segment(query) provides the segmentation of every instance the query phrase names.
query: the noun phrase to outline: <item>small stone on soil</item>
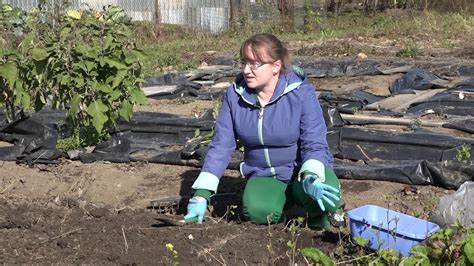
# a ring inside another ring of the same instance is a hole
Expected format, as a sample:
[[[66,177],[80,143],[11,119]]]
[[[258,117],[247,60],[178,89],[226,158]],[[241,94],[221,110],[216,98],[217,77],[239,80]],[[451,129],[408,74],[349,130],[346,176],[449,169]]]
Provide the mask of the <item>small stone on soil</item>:
[[[95,208],[97,209],[93,209],[88,212],[94,217],[99,218],[107,215],[108,214],[108,210],[105,208]]]

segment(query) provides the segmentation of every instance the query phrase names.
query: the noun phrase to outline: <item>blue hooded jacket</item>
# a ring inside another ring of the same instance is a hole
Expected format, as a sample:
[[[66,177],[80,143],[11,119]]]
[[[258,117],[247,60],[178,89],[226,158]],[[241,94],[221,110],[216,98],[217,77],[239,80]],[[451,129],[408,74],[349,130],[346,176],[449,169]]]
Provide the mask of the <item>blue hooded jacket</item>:
[[[248,88],[242,75],[237,76],[236,81],[226,90],[216,122],[214,136],[209,146],[201,172],[193,185],[193,189],[205,189],[215,192],[220,179],[229,163],[233,152],[236,148],[237,139],[244,147],[244,161],[240,166],[241,174],[248,178],[255,176],[272,176],[288,184],[294,174],[312,173],[319,176],[324,182],[324,167],[332,168],[333,157],[329,150],[326,139],[326,127],[321,108],[314,88],[300,69],[294,67],[291,71],[281,73],[275,90],[268,104],[261,108],[254,90]]]

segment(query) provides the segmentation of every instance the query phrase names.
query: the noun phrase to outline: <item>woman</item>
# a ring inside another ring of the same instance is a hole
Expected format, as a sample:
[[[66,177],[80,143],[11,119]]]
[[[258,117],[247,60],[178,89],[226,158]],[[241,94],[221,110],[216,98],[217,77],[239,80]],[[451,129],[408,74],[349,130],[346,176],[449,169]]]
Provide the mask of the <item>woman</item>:
[[[185,220],[202,222],[210,196],[217,191],[219,180],[227,167],[238,140],[244,147],[244,161],[240,167],[241,174],[248,179],[242,198],[244,216],[257,224],[278,223],[282,217],[285,203],[291,199],[308,211],[308,225],[312,228],[325,228],[329,226],[328,212],[334,212],[339,206],[339,182],[332,169],[332,157],[326,141],[326,127],[314,87],[310,84],[302,71],[290,66],[288,51],[276,37],[270,34],[257,34],[246,40],[240,48],[241,71],[233,85],[228,88],[224,96],[215,127],[215,134],[207,152],[201,172],[192,187],[195,191],[193,198],[189,201],[187,214]]]

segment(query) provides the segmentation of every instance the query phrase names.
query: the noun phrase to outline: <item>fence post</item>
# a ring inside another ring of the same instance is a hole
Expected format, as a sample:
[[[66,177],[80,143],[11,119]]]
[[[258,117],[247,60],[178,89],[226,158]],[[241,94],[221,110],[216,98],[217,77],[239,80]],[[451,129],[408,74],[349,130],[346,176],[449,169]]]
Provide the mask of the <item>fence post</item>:
[[[161,25],[161,15],[160,4],[160,0],[155,0],[155,25],[154,34],[156,39],[157,39],[161,36],[162,32]]]

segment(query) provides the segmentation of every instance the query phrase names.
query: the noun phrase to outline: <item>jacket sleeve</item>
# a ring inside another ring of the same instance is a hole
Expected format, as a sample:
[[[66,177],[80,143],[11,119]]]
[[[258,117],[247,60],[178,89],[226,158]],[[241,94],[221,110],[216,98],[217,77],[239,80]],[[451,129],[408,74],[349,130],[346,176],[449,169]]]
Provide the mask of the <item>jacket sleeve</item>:
[[[236,141],[232,115],[231,110],[231,104],[229,100],[229,94],[233,92],[233,88],[229,88],[223,98],[221,107],[217,116],[214,132],[214,136],[211,143],[210,143],[204,160],[204,164],[198,177],[191,188],[196,189],[206,189],[216,193],[220,177],[222,176],[230,161],[232,154],[236,148]]]
[[[304,94],[302,108],[302,114],[300,128],[300,138],[302,165],[299,172],[298,177],[309,174],[318,176],[320,180],[324,182],[325,178],[325,168],[332,168],[333,158],[328,146],[326,138],[327,129],[322,112],[314,87],[310,85],[304,87]]]

